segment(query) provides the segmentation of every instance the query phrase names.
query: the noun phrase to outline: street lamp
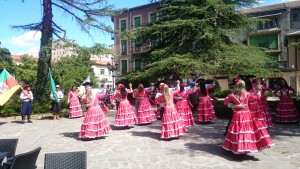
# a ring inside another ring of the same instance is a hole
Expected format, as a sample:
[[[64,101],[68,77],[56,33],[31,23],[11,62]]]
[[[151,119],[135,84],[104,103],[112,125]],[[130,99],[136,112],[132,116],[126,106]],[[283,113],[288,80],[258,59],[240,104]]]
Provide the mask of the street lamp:
[[[112,85],[114,90],[115,86],[114,77],[114,73],[117,69],[118,71],[118,63],[115,62],[115,58],[113,57],[111,57],[111,63],[109,62],[108,61],[107,66],[108,70],[112,72],[112,82],[113,84]]]

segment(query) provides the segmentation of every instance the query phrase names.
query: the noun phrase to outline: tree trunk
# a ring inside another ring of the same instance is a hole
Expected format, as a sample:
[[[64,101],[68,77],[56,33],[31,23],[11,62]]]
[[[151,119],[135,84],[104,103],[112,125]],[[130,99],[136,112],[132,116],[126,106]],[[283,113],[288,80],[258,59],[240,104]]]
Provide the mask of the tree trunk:
[[[43,10],[44,10],[42,23],[41,36],[41,41],[39,54],[38,67],[37,74],[36,95],[36,100],[41,101],[47,101],[49,97],[49,90],[47,89],[50,89],[49,77],[48,72],[49,74],[49,68],[51,68],[51,59],[52,39],[52,31],[53,33],[52,20],[53,16],[52,13],[51,0],[43,0]]]

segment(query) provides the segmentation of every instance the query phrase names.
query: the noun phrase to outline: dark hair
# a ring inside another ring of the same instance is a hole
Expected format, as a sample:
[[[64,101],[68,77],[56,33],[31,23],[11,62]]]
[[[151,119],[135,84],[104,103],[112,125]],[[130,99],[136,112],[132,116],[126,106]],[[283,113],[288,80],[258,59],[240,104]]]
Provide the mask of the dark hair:
[[[184,91],[185,86],[184,85],[180,85],[180,92]]]
[[[245,83],[246,92],[247,91],[253,90],[252,89],[253,85],[252,84],[252,80],[251,82],[250,78],[247,78],[243,79]]]
[[[289,85],[288,85],[286,80],[285,79],[281,79],[280,82],[280,88],[283,89],[285,87],[285,88],[289,88]],[[281,81],[283,81],[281,80],[285,81],[285,86],[282,85]]]
[[[207,91],[205,83],[206,82],[201,80],[199,86],[200,84],[200,91],[202,95],[207,96]]]
[[[125,87],[121,87],[123,88],[120,88],[120,93],[122,97],[122,99],[125,99],[127,96],[127,92]]]
[[[76,86],[76,85],[72,85],[71,90],[72,92],[74,86],[75,88]]]

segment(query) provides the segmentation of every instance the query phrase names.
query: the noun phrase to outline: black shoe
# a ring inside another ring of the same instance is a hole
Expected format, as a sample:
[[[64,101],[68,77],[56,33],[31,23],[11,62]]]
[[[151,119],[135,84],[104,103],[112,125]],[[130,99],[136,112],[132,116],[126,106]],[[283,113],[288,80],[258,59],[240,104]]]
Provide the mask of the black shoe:
[[[34,123],[30,120],[28,120],[28,123]]]
[[[21,124],[25,124],[25,123],[24,119],[21,123]]]

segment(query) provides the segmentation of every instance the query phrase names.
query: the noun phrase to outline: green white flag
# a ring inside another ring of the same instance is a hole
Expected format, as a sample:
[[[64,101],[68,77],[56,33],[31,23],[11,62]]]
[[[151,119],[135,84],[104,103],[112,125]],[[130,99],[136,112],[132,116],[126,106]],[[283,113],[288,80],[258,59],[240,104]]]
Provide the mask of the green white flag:
[[[53,95],[57,102],[59,102],[59,100],[56,91],[55,93],[56,89],[56,86],[54,80],[52,76],[51,70],[49,68],[49,74],[51,87],[51,91]]]

